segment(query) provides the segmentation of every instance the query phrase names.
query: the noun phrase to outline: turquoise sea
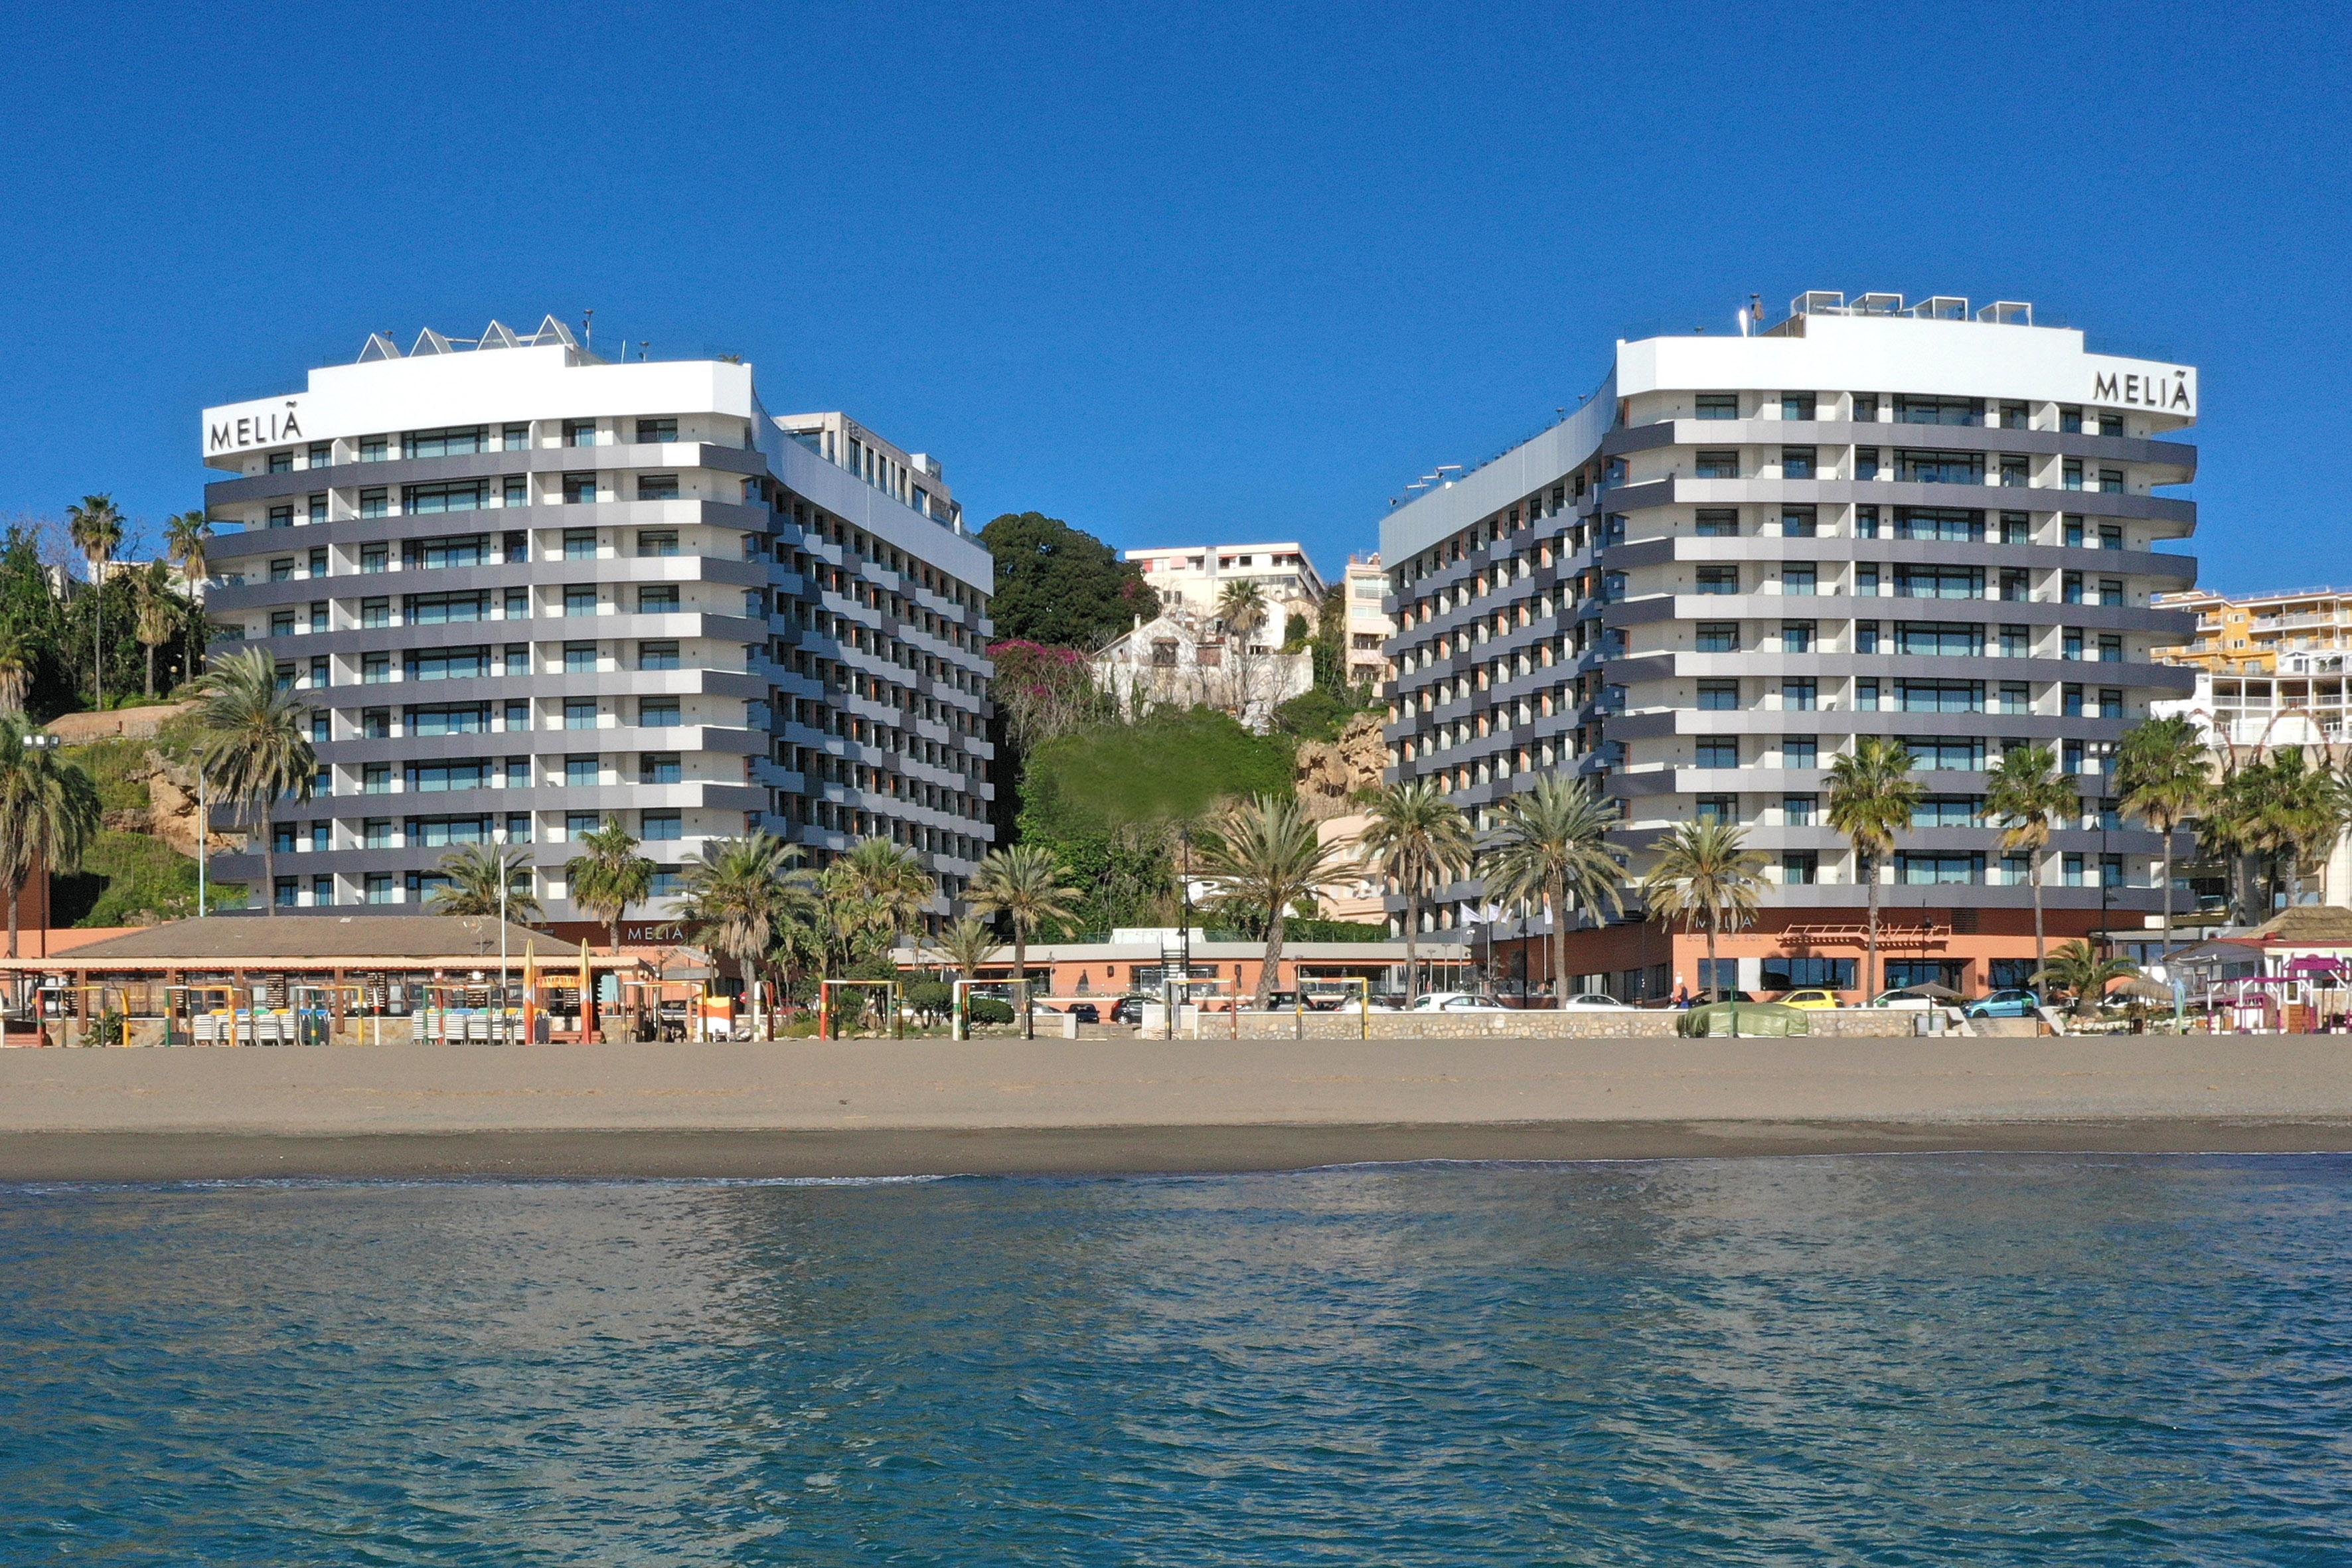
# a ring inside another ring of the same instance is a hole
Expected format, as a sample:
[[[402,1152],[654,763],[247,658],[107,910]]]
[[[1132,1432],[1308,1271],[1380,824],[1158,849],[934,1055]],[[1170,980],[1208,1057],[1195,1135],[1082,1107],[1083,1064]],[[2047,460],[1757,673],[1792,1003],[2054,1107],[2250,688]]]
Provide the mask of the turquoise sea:
[[[1387,1166],[1267,1175],[761,1184],[355,1184],[0,1188],[0,1563],[140,1564],[2352,1563],[2352,1160],[1933,1156],[1527,1166]]]

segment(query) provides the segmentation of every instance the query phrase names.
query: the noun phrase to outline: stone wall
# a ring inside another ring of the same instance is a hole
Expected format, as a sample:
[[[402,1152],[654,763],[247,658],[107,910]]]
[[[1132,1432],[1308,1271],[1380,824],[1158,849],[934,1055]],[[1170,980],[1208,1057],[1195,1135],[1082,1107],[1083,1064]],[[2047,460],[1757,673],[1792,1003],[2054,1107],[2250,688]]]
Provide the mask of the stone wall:
[[[1276,1013],[1208,1014],[1200,1020],[1201,1037],[1353,1039],[1584,1038],[1664,1038],[1676,1037],[1681,1013],[1668,1010],[1638,1010],[1620,1013],[1530,1010],[1493,1013],[1373,1014],[1368,1018],[1359,1013]],[[1813,1037],[1832,1038],[1907,1037],[1927,1029],[1925,1012],[1891,1009],[1848,1009],[1815,1012],[1809,1020]]]

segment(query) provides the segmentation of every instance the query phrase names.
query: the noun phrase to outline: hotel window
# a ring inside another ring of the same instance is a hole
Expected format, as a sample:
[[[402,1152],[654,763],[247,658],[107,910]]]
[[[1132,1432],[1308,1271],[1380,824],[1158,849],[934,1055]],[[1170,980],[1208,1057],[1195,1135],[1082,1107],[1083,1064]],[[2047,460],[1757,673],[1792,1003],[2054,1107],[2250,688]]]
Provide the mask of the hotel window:
[[[640,444],[664,444],[676,442],[678,438],[677,419],[673,418],[640,418],[635,421],[636,441]]]
[[[598,673],[598,647],[594,642],[567,642],[563,647],[563,673],[568,675]]]
[[[378,435],[361,437],[358,444],[358,456],[361,462],[384,461],[389,457],[388,436]]]
[[[1928,566],[1899,563],[1895,567],[1896,596],[1916,598],[1980,598],[1984,596],[1984,573],[1981,567]]]
[[[679,700],[675,698],[646,698],[639,701],[639,725],[646,728],[677,727],[681,722],[681,710]]]
[[[307,505],[309,521],[314,524],[326,522],[329,516],[329,498],[324,492],[309,496]]]
[[[2103,662],[2121,662],[2124,657],[2123,637],[2118,634],[2102,634],[2098,640],[2098,661]]]
[[[372,740],[388,739],[391,735],[389,709],[378,707],[362,710],[361,717],[361,731],[362,738]]]
[[[1811,507],[1789,507],[1782,510],[1780,521],[1780,532],[1783,537],[1804,538],[1815,537],[1817,533],[1817,510]]]
[[[293,454],[290,449],[269,454],[267,462],[267,471],[272,474],[293,472]]]
[[[599,757],[593,754],[568,754],[564,761],[564,782],[567,787],[595,787],[599,782],[601,769]]]
[[[269,510],[267,526],[271,529],[289,528],[293,525],[294,509],[291,504],[271,506]]]
[[[296,851],[297,826],[289,823],[281,823],[275,826],[273,833],[273,847],[275,853],[290,854]]]
[[[310,602],[309,608],[309,631],[314,634],[326,632],[329,628],[330,616],[328,602]]]
[[[362,545],[360,560],[360,569],[362,574],[380,574],[388,570],[388,546],[382,543]]]
[[[1697,708],[1701,710],[1716,711],[1735,710],[1738,709],[1738,682],[1735,680],[1703,680],[1697,684]]]
[[[531,673],[530,644],[507,644],[502,647],[502,672],[509,676],[523,676]]]
[[[1707,653],[1738,652],[1739,647],[1738,622],[1700,622],[1696,626],[1696,651]]]
[[[674,614],[679,610],[679,590],[676,584],[643,585],[638,591],[638,613],[643,614]]]
[[[1738,767],[1738,750],[1737,738],[1732,737],[1701,737],[1696,743],[1696,766],[1706,769],[1730,769]]]
[[[1999,689],[1999,711],[2007,714],[2021,714],[2031,711],[2031,686],[2025,682],[2002,682]]]
[[[563,590],[563,613],[567,617],[593,616],[598,613],[599,598],[596,585],[592,584],[567,584]]]
[[[683,871],[677,867],[656,866],[649,889],[649,897],[659,899],[679,896],[685,889],[685,880]]]
[[[1880,683],[1876,678],[1858,679],[1854,684],[1854,705],[1857,711],[1874,711],[1879,709]]]
[[[2082,573],[2070,571],[2062,574],[2062,602],[2071,605],[2084,604],[2084,580]]]
[[[593,473],[565,473],[562,478],[563,500],[565,504],[587,504],[595,502],[597,499],[596,476]]]
[[[1819,744],[1817,735],[1790,735],[1781,738],[1781,766],[1788,769],[1810,769],[1819,766]]]
[[[2071,491],[2081,491],[2084,487],[2084,471],[2083,462],[2078,459],[2066,459],[2063,466],[2063,488]]]
[[[2032,881],[2032,857],[2021,854],[2010,854],[2002,856],[1999,869],[1999,881],[2007,885],[2022,886]],[[2027,983],[2022,977],[2014,984],[2022,984]],[[1995,985],[2003,984],[1996,974]],[[2031,969],[2031,961],[2024,961],[2027,968]],[[2003,961],[1995,961],[1997,966]]]
[[[1999,482],[2004,488],[2025,488],[2028,484],[2028,461],[2021,456],[2003,455],[2000,460]]]
[[[2000,427],[2008,429],[2024,429],[2030,427],[2028,406],[2024,403],[2006,402],[2000,405]]]
[[[2024,568],[2002,568],[1999,580],[1999,592],[2001,601],[2024,602],[2030,599],[2030,573]]]
[[[488,449],[487,427],[478,426],[409,432],[403,435],[403,456],[406,458],[436,458],[476,454]]]
[[[364,878],[364,900],[369,904],[391,904],[396,902],[393,879],[390,873],[367,873]]]
[[[2084,658],[2084,634],[2081,628],[2064,627],[2062,633],[2062,659],[2079,660]]]
[[[1938,484],[1979,485],[1984,481],[1984,456],[1979,453],[1903,448],[1896,451],[1896,479],[1904,482]]]
[[[408,624],[424,625],[470,623],[488,619],[488,602],[487,593],[477,592],[449,592],[405,595],[404,602],[404,617]]]
[[[2123,418],[2118,413],[2102,412],[2098,418],[2098,433],[2104,437],[2120,437],[2125,434]]]
[[[1735,450],[1703,450],[1697,454],[1696,461],[1696,478],[1734,479],[1739,477],[1738,453]]]
[[[1854,394],[1853,399],[1853,421],[1859,423],[1877,423],[1879,413],[1879,397],[1874,394]]]
[[[1696,797],[1696,820],[1701,823],[1730,826],[1738,823],[1738,796],[1724,795],[1708,795]]]
[[[331,466],[331,446],[328,444],[313,444],[308,447],[307,467],[314,469]]]
[[[503,506],[509,508],[523,507],[529,504],[529,481],[525,476],[508,476],[503,479],[501,500]]]
[[[2120,551],[2125,548],[2124,532],[2121,525],[2101,525],[2098,531],[2098,549]]]
[[[527,531],[514,530],[504,531],[501,536],[499,559],[501,563],[527,563],[530,558],[530,536]]]
[[[1786,562],[1780,568],[1781,591],[1786,595],[1812,596],[1818,592],[1818,564],[1811,562]]]
[[[292,577],[295,562],[293,557],[273,558],[268,565],[268,580],[273,583],[289,581]]]
[[[478,759],[459,761],[439,761],[409,764],[406,770],[406,783],[409,793],[446,793],[489,787],[489,764]]]
[[[1810,620],[1782,622],[1780,633],[1780,651],[1785,654],[1806,653],[1812,651],[1817,637],[1817,623]]]
[[[509,423],[502,427],[502,448],[509,451],[527,450],[530,447],[530,426],[526,423]]]
[[[638,476],[636,486],[636,496],[639,500],[675,500],[679,499],[678,478],[674,474],[651,474]]]
[[[1881,452],[1877,447],[1861,447],[1856,448],[1854,478],[1859,480],[1874,481],[1880,478]]]
[[[1914,806],[1910,826],[1914,828],[1969,827],[1979,826],[1983,809],[1981,797],[1962,795],[1927,795]]]
[[[2126,603],[2123,582],[2118,579],[2103,578],[2099,581],[2098,604],[2107,606],[2121,606]]]
[[[2084,770],[2084,744],[2080,739],[2068,739],[2062,742],[2062,771],[2070,773],[2080,774]]]
[[[659,812],[648,811],[640,814],[641,831],[639,837],[646,841],[675,841],[682,838],[682,814],[677,812]]]
[[[2123,693],[2119,689],[2100,689],[2098,701],[2099,715],[2102,719],[2117,720],[2125,717]]]
[[[1784,393],[1781,397],[1781,416],[1784,420],[1811,422],[1816,418],[1816,396],[1811,393]]]
[[[502,616],[507,619],[529,619],[530,609],[529,589],[517,587],[504,590]]]
[[[645,752],[640,754],[640,783],[646,784],[668,784],[681,783],[683,774],[681,754],[677,752]]]
[[[1781,477],[1788,479],[1809,479],[1814,478],[1816,471],[1817,449],[1813,447],[1783,447],[1781,453]]]
[[[383,518],[388,515],[388,489],[383,488],[361,489],[358,499],[358,515],[364,519]]]
[[[679,645],[676,640],[640,641],[638,665],[640,670],[667,670],[679,668]]]
[[[362,837],[363,847],[372,849],[385,848],[396,847],[393,833],[392,820],[387,818],[368,818],[363,822]]]
[[[1696,397],[1696,417],[1703,420],[1733,420],[1738,418],[1738,395],[1735,393],[1700,393]]]
[[[1895,683],[1896,710],[1907,712],[1982,712],[1984,708],[1984,685],[1979,681],[1898,679]]]
[[[1913,769],[1927,771],[1956,771],[1982,772],[1985,745],[1983,737],[1956,736],[1904,737]]]
[[[2021,545],[2031,543],[2029,517],[2026,513],[2005,512],[2000,515],[1999,542],[2005,545]]]
[[[1818,797],[1811,794],[1793,794],[1783,796],[1782,812],[1784,825],[1791,826],[1813,826],[1817,822]]]
[[[601,814],[594,812],[575,812],[566,813],[564,831],[568,839],[577,839],[598,830],[602,824]]]
[[[512,790],[524,790],[531,787],[532,780],[530,757],[527,756],[509,756],[505,759],[505,773],[504,787]]]
[[[296,908],[298,901],[298,879],[290,877],[278,879],[275,885],[275,903],[281,908]]]
[[[1864,562],[1854,564],[1854,593],[1856,596],[1878,596],[1880,593],[1880,568],[1878,563]]]
[[[567,420],[563,422],[563,444],[568,447],[593,447],[598,445],[598,434],[595,421],[592,419],[581,420]]]
[[[295,630],[295,614],[290,610],[271,613],[269,620],[269,636],[274,637],[292,636]]]
[[[2062,521],[2062,535],[2064,547],[2072,549],[2084,548],[2085,528],[2084,521],[2081,516],[2064,515]]]
[[[1739,592],[1739,568],[1735,564],[1704,564],[1696,568],[1696,591],[1699,595],[1734,595]]]
[[[509,732],[527,731],[532,728],[530,703],[526,700],[509,700],[504,704],[504,718],[503,728]]]
[[[1983,880],[1985,856],[1981,853],[1961,853],[1925,854],[1900,850],[1896,855],[1898,881],[1906,885],[1977,883]]]
[[[1879,509],[1874,506],[1862,506],[1856,508],[1854,531],[1857,538],[1876,538],[1879,534]]]
[[[363,684],[389,683],[393,677],[389,653],[363,653],[362,662],[362,679]]]
[[[1983,403],[1981,399],[1947,398],[1898,395],[1894,399],[1895,420],[1901,424],[1978,426],[1983,424]]]
[[[598,728],[598,707],[596,700],[592,698],[572,698],[564,700],[564,728],[568,730],[593,730]]]
[[[2100,861],[2100,886],[2125,886],[2124,859],[2120,854],[2104,854]]]
[[[509,841],[518,844],[528,844],[533,842],[533,818],[530,813],[509,813],[506,819]]]
[[[1739,533],[1738,509],[1699,509],[1696,518],[1696,536],[1700,537],[1736,537]]]
[[[1812,710],[1818,707],[1818,683],[1813,678],[1791,678],[1783,680],[1781,688],[1781,707],[1788,710]]]
[[[594,559],[597,555],[597,534],[594,529],[568,529],[563,531],[562,538],[563,558],[568,560]]]
[[[2063,879],[2065,886],[2084,886],[2085,868],[2085,858],[2082,853],[2069,853],[2063,855]]]
[[[676,556],[679,552],[678,533],[675,531],[664,530],[638,530],[635,538],[635,553],[640,558],[666,557]]]
[[[1857,654],[1874,655],[1879,651],[1881,624],[1874,620],[1856,622],[1854,627],[1854,647]]]
[[[2125,476],[2123,470],[2111,468],[2102,468],[2099,472],[2098,490],[2104,493],[2123,493],[2125,489]]]
[[[2062,406],[2060,410],[2060,429],[2062,433],[2081,433],[2084,426],[2084,416],[2082,408],[2078,406]]]
[[[373,795],[393,793],[389,765],[381,763],[366,764],[363,769],[362,793]]]

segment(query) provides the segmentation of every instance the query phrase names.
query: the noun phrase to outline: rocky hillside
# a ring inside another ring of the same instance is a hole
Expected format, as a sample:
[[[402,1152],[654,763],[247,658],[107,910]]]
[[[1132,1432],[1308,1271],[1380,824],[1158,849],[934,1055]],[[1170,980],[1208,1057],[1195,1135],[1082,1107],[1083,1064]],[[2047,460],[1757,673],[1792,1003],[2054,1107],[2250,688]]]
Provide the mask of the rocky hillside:
[[[1349,814],[1360,793],[1379,786],[1388,761],[1388,748],[1382,733],[1384,714],[1366,711],[1350,719],[1335,742],[1301,742],[1297,750],[1296,784],[1297,798],[1310,819],[1319,821]]]

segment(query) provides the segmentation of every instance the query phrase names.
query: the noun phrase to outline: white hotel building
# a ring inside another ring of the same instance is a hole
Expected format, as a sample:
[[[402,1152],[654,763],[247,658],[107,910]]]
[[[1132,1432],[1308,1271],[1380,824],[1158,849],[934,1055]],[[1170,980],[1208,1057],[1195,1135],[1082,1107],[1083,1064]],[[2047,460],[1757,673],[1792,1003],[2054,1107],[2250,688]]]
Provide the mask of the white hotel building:
[[[1738,822],[1769,867],[1761,920],[1723,948],[1739,987],[1857,986],[1864,893],[1853,855],[1826,823],[1828,770],[1861,734],[1899,736],[1909,747],[1927,799],[1880,875],[1896,984],[1933,979],[1969,991],[2018,982],[2032,965],[2031,868],[1985,817],[1986,773],[2008,749],[2038,742],[2084,782],[2085,811],[2056,832],[2041,868],[2052,941],[2138,923],[2158,907],[2158,837],[2117,817],[2105,782],[2115,744],[2158,700],[2187,693],[2193,672],[2154,662],[2151,649],[2185,640],[2194,617],[2152,606],[2152,596],[2193,583],[2195,561],[2162,548],[2193,531],[2193,504],[2168,492],[2194,477],[2195,449],[2171,438],[2198,414],[2196,371],[2089,352],[2082,331],[2032,325],[2030,306],[1809,293],[1766,331],[1621,342],[1599,390],[1560,425],[1390,513],[1381,533],[1392,591],[1396,775],[1436,780],[1476,816],[1549,770],[1588,774],[1624,812],[1617,840],[1633,876],[1664,831],[1694,818]],[[1700,983],[1696,940],[1640,922],[1570,932],[1568,982],[1639,995]],[[1486,907],[1475,882],[1446,889],[1448,927],[1486,923],[1507,943],[1545,929],[1540,920]],[[1545,981],[1541,945],[1517,955],[1531,985]]]
[[[762,827],[806,846],[814,863],[874,835],[913,847],[943,883],[943,914],[990,844],[990,556],[968,535],[940,467],[834,415],[771,417],[746,364],[719,360],[604,363],[551,317],[527,338],[494,323],[471,343],[426,331],[408,353],[377,335],[354,363],[312,370],[303,391],[205,410],[201,433],[214,521],[212,616],[270,655],[309,701],[320,766],[315,800],[278,810],[276,904],[302,910],[418,903],[450,847],[497,839],[529,847],[538,897],[558,927],[588,918],[570,902],[562,870],[583,832],[618,819],[661,868],[654,903],[631,914],[637,931],[668,913],[681,868],[712,840]],[[259,854],[217,857],[217,877],[258,883]]]

